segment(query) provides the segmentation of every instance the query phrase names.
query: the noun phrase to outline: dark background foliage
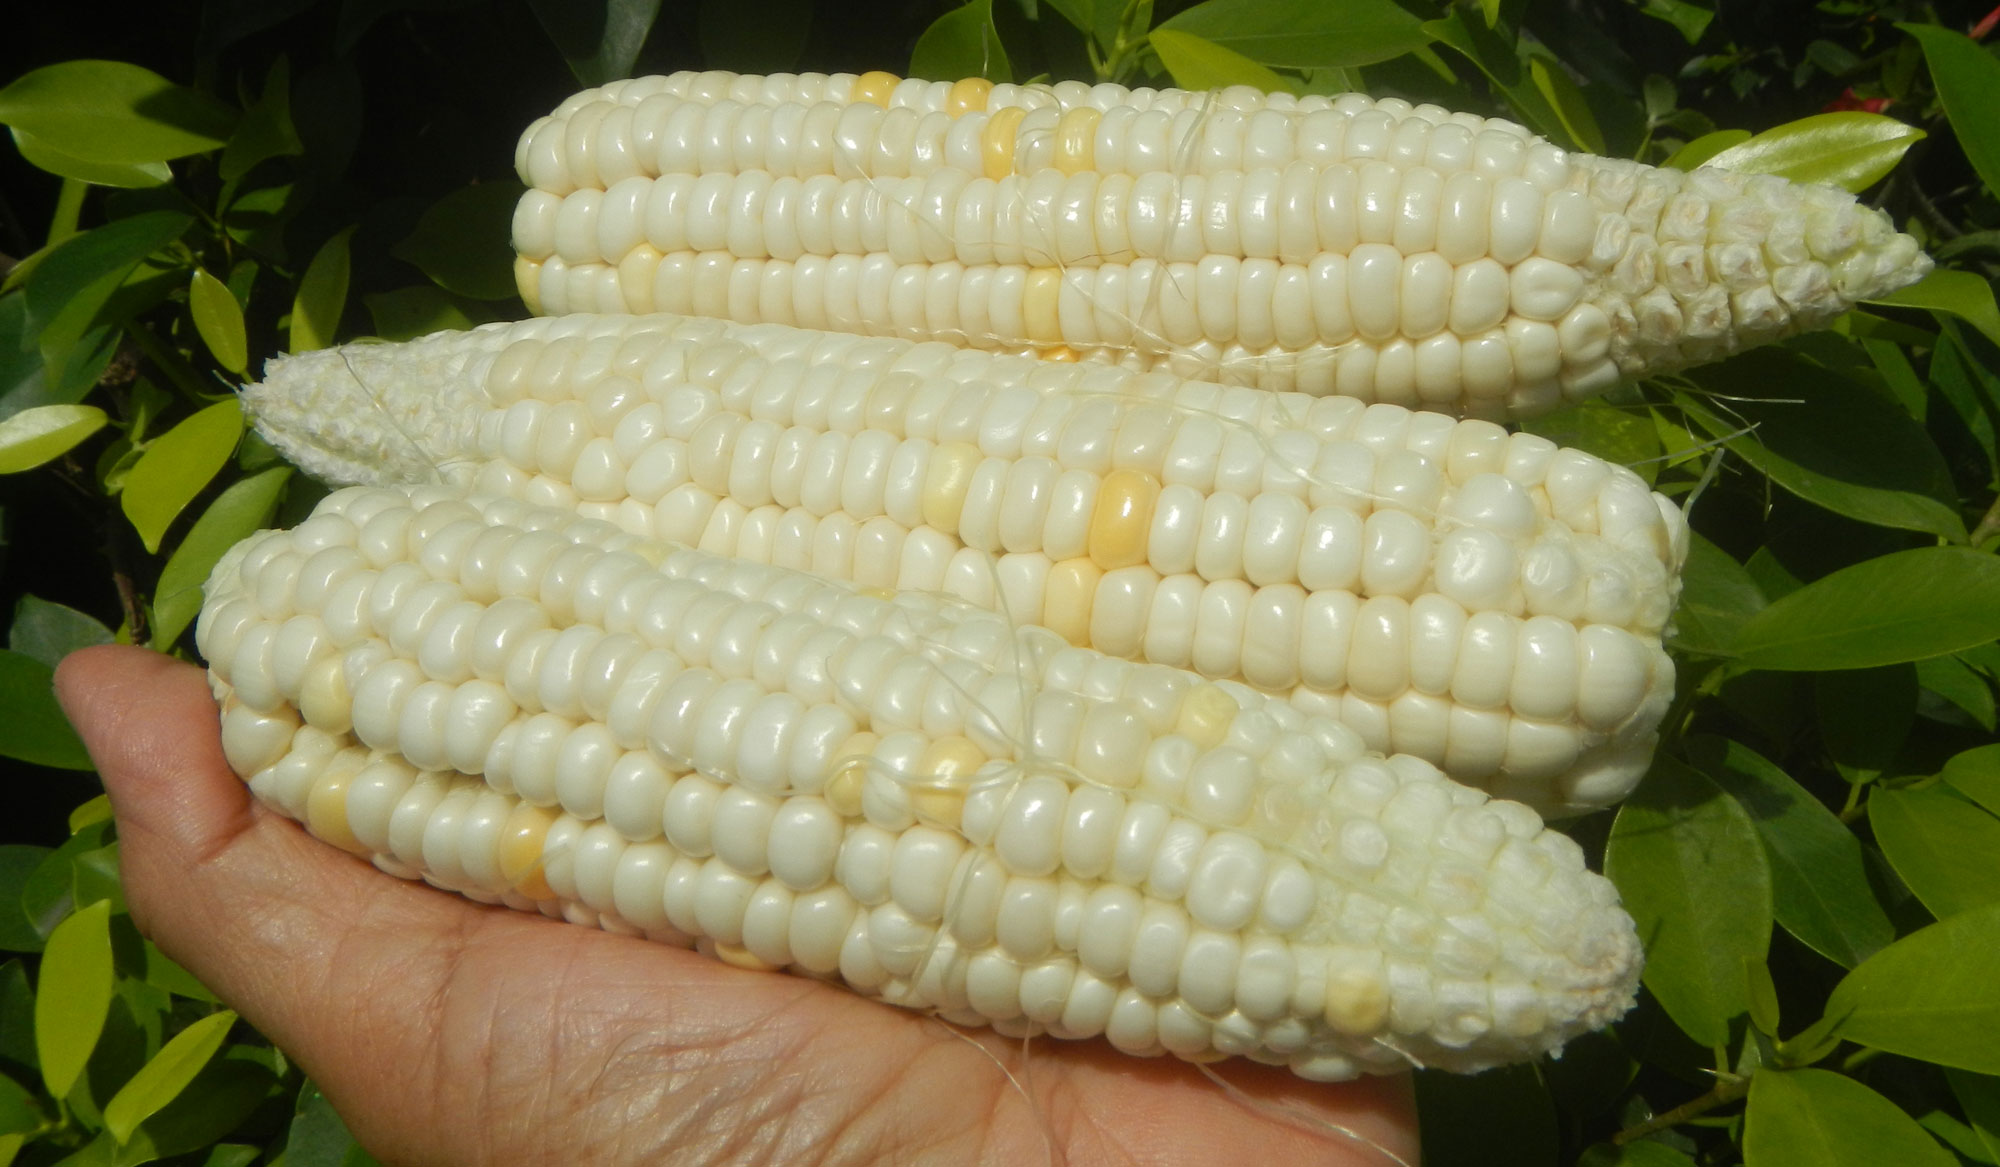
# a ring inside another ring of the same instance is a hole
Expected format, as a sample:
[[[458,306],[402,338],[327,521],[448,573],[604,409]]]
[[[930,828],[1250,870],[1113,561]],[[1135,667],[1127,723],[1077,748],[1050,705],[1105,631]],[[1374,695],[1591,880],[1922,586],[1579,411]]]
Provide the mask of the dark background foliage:
[[[1016,80],[1104,75],[1135,84],[1239,79],[1326,91],[1349,86],[1518,119],[1567,146],[1690,166],[1739,138],[1833,109],[1886,113],[1875,168],[1832,159],[1837,141],[1807,137],[1807,174],[1866,190],[1951,270],[1903,306],[1868,306],[1831,332],[1643,386],[1533,424],[1537,431],[1629,464],[1690,508],[1698,542],[1674,644],[1683,682],[1659,765],[1630,806],[1567,824],[1651,928],[1698,937],[1656,947],[1641,1008],[1559,1060],[1464,1080],[1421,1075],[1428,1161],[1439,1164],[1817,1165],[1809,1135],[1839,1135],[1842,1163],[2000,1163],[1999,980],[1940,998],[1941,974],[2000,961],[2000,766],[1993,682],[2000,673],[2000,509],[2000,320],[1989,284],[2000,249],[1992,165],[2000,160],[2000,65],[1987,49],[1985,1],[1399,0],[977,0],[958,10],[932,0],[482,0],[212,0],[104,11],[92,4],[27,5],[0,40],[0,85],[60,61],[128,61],[209,98],[228,114],[230,147],[171,156],[171,183],[134,191],[65,183],[0,143],[0,425],[33,409],[80,404],[103,411],[99,429],[0,482],[0,781],[14,808],[0,831],[0,950],[21,954],[0,966],[0,1163],[222,1163],[366,1161],[299,1072],[135,936],[115,891],[116,844],[74,742],[51,730],[47,669],[65,648],[115,636],[192,656],[165,595],[235,534],[300,513],[318,494],[254,438],[190,436],[268,356],[298,343],[301,305],[332,306],[323,338],[392,337],[524,314],[504,275],[513,147],[521,128],[584,83],[682,68],[1007,74]],[[177,241],[142,251],[72,344],[52,345],[29,303],[84,251],[121,226],[163,210],[191,216]],[[198,1075],[147,1087],[161,1110],[137,1126],[107,1121],[107,1104],[166,1043],[213,1039]],[[109,962],[117,998],[36,1004],[34,989]],[[1147,31],[1196,28],[1244,55],[1162,60]],[[1260,20],[1299,29],[1290,50],[1260,57],[1229,35]],[[182,505],[142,518],[124,486],[145,475]],[[352,272],[335,290],[319,260],[341,253]],[[85,1059],[80,1078],[51,1073],[50,1059]],[[198,267],[229,293],[200,300]],[[1960,47],[1952,85],[1934,54]]]

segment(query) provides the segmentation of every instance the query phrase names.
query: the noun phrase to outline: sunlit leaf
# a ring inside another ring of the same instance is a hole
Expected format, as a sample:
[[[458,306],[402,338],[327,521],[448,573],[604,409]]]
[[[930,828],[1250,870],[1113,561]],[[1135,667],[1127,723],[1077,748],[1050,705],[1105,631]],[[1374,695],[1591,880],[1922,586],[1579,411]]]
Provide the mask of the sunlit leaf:
[[[1946,786],[1874,790],[1867,805],[1877,844],[1901,878],[1933,914],[1941,919],[1987,904],[2000,903],[2000,867],[1993,862],[2000,853],[2000,819]]]
[[[1711,5],[1691,3],[1686,0],[1644,0],[1643,11],[1648,15],[1672,25],[1690,46],[1697,43],[1715,15]]]
[[[350,276],[350,240],[355,228],[351,226],[336,233],[315,253],[299,283],[290,320],[288,349],[295,354],[327,347],[334,342],[346,303]]]
[[[221,367],[241,375],[247,364],[247,343],[242,309],[227,286],[198,265],[192,277],[189,293],[190,314],[204,343]]]
[[[0,90],[0,122],[61,146],[65,154],[91,162],[126,164],[160,162],[221,147],[236,121],[235,111],[213,99],[176,84],[139,65],[105,60],[72,60],[44,66],[20,76]]]
[[[1571,142],[1580,148],[1596,154],[1606,154],[1605,141],[1582,90],[1564,70],[1539,56],[1532,56],[1528,62],[1531,81],[1556,113]]]
[[[227,462],[243,432],[243,417],[237,402],[232,399],[202,409],[153,441],[127,475],[120,497],[121,506],[149,552],[156,552],[168,527],[192,499],[202,491]]]
[[[1744,1167],[1955,1167],[1955,1160],[1894,1103],[1855,1080],[1829,1071],[1809,1068],[1787,1071],[1760,1069],[1753,1078],[1744,1120]]]
[[[1637,926],[1646,954],[1645,983],[1676,1023],[1699,1044],[1716,1045],[1726,1041],[1729,1021],[1747,1008],[1743,960],[1765,958],[1772,921],[1772,876],[1756,831],[1742,807],[1702,774],[1663,755],[1614,820],[1603,864]]]
[[[2000,1073],[2000,979],[1991,975],[2000,959],[2000,903],[1953,916],[1917,931],[1876,954],[1841,980],[1830,997],[1824,1014],[1839,1036],[1854,1042],[1921,1060],[1984,1074]]]
[[[1663,167],[1684,170],[1692,170],[1704,164],[1725,151],[1749,140],[1751,136],[1750,131],[1738,129],[1727,129],[1714,131],[1687,142],[1663,163]]]
[[[1910,34],[1921,45],[1942,104],[1965,153],[1989,191],[2000,191],[2000,63],[1982,46],[1955,30],[1933,25],[1898,23],[1897,27]]]
[[[1852,831],[1790,776],[1744,744],[1720,738],[1699,738],[1689,744],[1699,766],[1742,806],[1765,848],[1771,872],[1774,918],[1793,936],[1840,965],[1851,968],[1894,939],[1894,927],[1869,886],[1862,846]]]
[[[1841,111],[1813,115],[1763,131],[1710,157],[1705,164],[1721,169],[1750,173],[1772,173],[1798,182],[1833,184],[1858,193],[1884,178],[1925,132],[1896,119],[1863,111]]]
[[[1937,268],[1917,282],[1878,297],[1872,302],[1920,308],[1953,314],[1971,324],[1989,339],[2000,345],[2000,311],[1990,282],[1973,272]]]
[[[236,482],[216,498],[192,526],[164,567],[154,593],[152,629],[155,647],[163,650],[177,639],[201,609],[203,585],[215,564],[229,547],[269,523],[291,472],[290,467],[273,467]]]
[[[95,321],[101,309],[141,261],[180,237],[194,221],[186,213],[162,210],[133,215],[75,235],[42,257],[25,284],[28,328],[50,366],[59,366]]]
[[[94,406],[58,404],[26,409],[0,421],[0,474],[22,472],[43,464],[65,453],[103,427],[108,420],[104,411]]]
[[[1160,49],[1159,30],[1171,30],[1172,53],[1183,56],[1203,51],[1175,39],[1181,35],[1196,38],[1265,66],[1300,68],[1353,67],[1387,60],[1427,45],[1431,39],[1418,18],[1390,0],[1342,0],[1339,4],[1318,0],[1206,0],[1172,16],[1155,30],[1153,44]],[[1169,68],[1179,81],[1181,71],[1169,61]]]
[[[912,51],[910,75],[927,77],[982,77],[999,82],[1012,80],[1012,67],[993,20],[991,0],[972,0],[941,14],[919,37]]]
[[[1651,484],[1657,472],[1661,446],[1659,435],[1649,411],[1623,409],[1599,398],[1590,400],[1540,417],[1524,420],[1520,429],[1547,438],[1562,446],[1583,451],[1634,470]]]
[[[106,1127],[120,1143],[129,1140],[136,1127],[178,1097],[222,1046],[236,1020],[236,1014],[225,1010],[195,1021],[176,1035],[104,1106],[103,1115]]]
[[[35,1003],[36,1047],[44,1082],[53,1097],[63,1098],[75,1083],[96,1046],[110,1006],[115,979],[109,923],[112,906],[106,900],[78,910],[60,924],[49,938],[42,956]]]
[[[119,188],[155,188],[172,180],[171,167],[164,161],[137,163],[116,163],[94,162],[72,156],[43,140],[18,128],[10,130],[15,145],[25,160],[42,170],[62,177],[96,185]]]
[[[1286,89],[1284,81],[1269,69],[1245,56],[1195,35],[1163,26],[1150,33],[1150,43],[1178,86],[1192,90],[1219,89],[1234,85],[1245,85],[1269,91]]]
[[[1750,619],[1737,634],[1736,649],[1740,661],[1749,667],[1784,670],[1819,670],[1861,668],[1920,659],[1961,650],[2000,638],[2000,559],[1963,548],[1931,547],[1902,551],[1856,564],[1809,584],[1775,602]]]
[[[525,188],[516,181],[481,182],[450,193],[426,210],[409,236],[392,248],[392,254],[418,268],[446,291],[480,300],[508,299],[516,294],[512,249],[508,246],[511,218]]]

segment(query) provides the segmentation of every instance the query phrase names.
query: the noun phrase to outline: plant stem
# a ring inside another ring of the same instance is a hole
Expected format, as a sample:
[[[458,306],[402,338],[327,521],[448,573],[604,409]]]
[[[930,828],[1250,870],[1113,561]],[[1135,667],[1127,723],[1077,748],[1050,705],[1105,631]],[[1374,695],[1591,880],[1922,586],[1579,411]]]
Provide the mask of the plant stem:
[[[1751,1079],[1747,1076],[1739,1077],[1731,1076],[1719,1080],[1709,1092],[1657,1116],[1620,1131],[1612,1136],[1611,1143],[1621,1146],[1649,1134],[1666,1129],[1719,1107],[1738,1101],[1747,1095]]]

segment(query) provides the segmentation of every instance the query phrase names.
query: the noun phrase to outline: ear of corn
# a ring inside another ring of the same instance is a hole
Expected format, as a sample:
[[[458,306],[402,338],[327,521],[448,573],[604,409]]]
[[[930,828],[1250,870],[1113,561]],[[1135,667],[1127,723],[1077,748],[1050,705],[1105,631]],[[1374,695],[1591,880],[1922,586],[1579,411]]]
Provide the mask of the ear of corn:
[[[1553,815],[1613,804],[1643,775],[1674,684],[1661,643],[1687,538],[1679,512],[1628,470],[1495,425],[1336,397],[1314,398],[892,340],[658,316],[552,318],[283,358],[244,399],[260,431],[303,468],[335,483],[454,481],[487,494],[564,507],[635,534],[876,587],[942,592],[1102,651],[1243,681],[1356,727],[1369,748],[1424,757],[1458,778]]]
[[[225,753],[260,798],[327,840],[392,871],[487,901],[688,947],[752,968],[793,969],[886,1001],[1017,1034],[1099,1035],[1130,1053],[1252,1057],[1325,1080],[1422,1064],[1466,1071],[1534,1056],[1617,1016],[1632,1000],[1639,944],[1609,882],[1586,871],[1578,847],[1521,808],[1453,783],[1417,759],[1367,757],[1355,732],[1248,690],[1073,647],[1046,631],[915,593],[886,597],[786,570],[653,543],[572,513],[439,488],[337,491],[300,526],[239,544],[215,570],[197,634],[222,703]]]
[[[1852,304],[1918,279],[1930,266],[1913,240],[1843,191],[1709,169],[1689,173],[1564,152],[1513,124],[1385,98],[1267,95],[1240,87],[1209,94],[1076,83],[1023,86],[816,74],[757,76],[682,73],[620,81],[573,96],[522,135],[515,166],[529,188],[513,222],[520,292],[541,313],[659,311],[897,336],[1075,359],[1494,418],[1536,414],[1633,377],[1712,359],[1827,322]]]

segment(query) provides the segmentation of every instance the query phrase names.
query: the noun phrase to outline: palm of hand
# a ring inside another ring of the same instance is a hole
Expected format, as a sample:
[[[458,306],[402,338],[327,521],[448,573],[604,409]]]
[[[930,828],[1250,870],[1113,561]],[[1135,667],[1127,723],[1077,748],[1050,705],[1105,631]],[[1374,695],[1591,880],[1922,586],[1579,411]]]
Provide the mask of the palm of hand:
[[[1220,1067],[1237,1099],[1180,1061],[1128,1059],[1101,1043],[1017,1042],[877,1005],[813,980],[733,969],[688,952],[476,904],[388,878],[322,845],[253,800],[222,759],[211,705],[199,671],[136,649],[95,649],[64,662],[57,688],[100,766],[118,816],[128,900],[141,927],[309,1070],[364,1141],[384,1161],[415,1164],[624,1163],[1387,1163],[1416,1158],[1407,1081],[1374,1079],[1332,1087],[1301,1082],[1282,1070],[1236,1062]]]

